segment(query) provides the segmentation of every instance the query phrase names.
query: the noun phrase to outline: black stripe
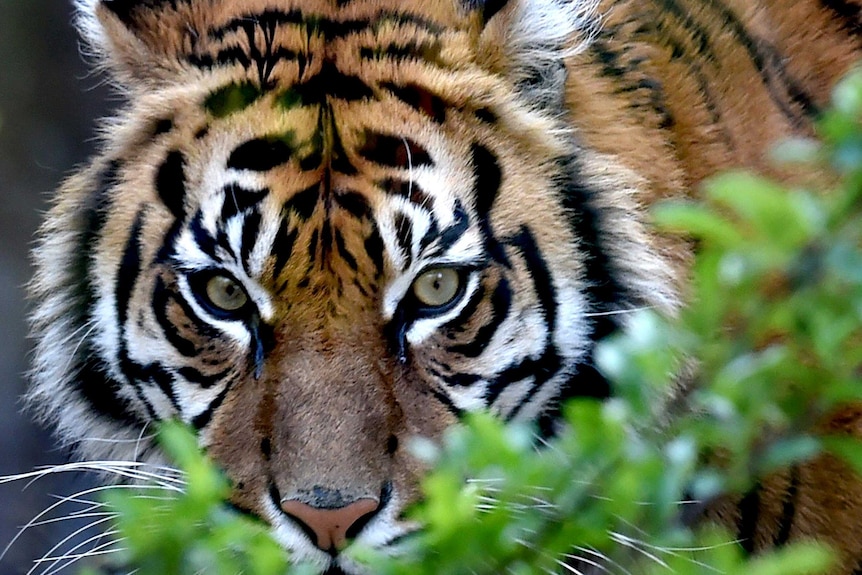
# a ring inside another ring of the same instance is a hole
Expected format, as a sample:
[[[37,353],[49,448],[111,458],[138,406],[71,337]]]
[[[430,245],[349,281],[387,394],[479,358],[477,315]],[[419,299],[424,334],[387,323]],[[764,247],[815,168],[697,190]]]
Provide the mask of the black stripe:
[[[464,411],[455,405],[451,398],[443,391],[433,387],[430,390],[431,395],[447,408],[447,410],[459,419],[463,417]]]
[[[241,237],[240,256],[243,267],[248,274],[250,271],[250,256],[256,244],[260,230],[262,220],[262,216],[257,212],[253,212],[246,217],[243,223],[243,228]]]
[[[375,266],[375,275],[378,276],[383,273],[384,267],[384,260],[385,246],[378,229],[376,225],[375,225],[372,232],[364,243],[364,250]]]
[[[184,217],[184,204],[186,192],[185,183],[185,159],[181,152],[174,150],[169,153],[157,172],[155,180],[156,190],[160,198],[165,205],[177,219]]]
[[[392,44],[384,46],[366,47],[360,48],[360,58],[367,60],[377,61],[388,59],[399,61],[421,61],[444,67],[446,62],[441,59],[442,46],[438,40],[434,39],[423,41],[412,41],[404,43]]]
[[[331,62],[325,60],[319,73],[301,84],[294,86],[293,90],[298,94],[304,104],[309,105],[315,104],[320,105],[325,104],[329,98],[347,101],[355,101],[372,99],[374,94],[370,87],[357,77],[348,75],[342,72]]]
[[[844,28],[855,35],[862,35],[862,6],[850,2],[846,0],[820,0],[820,4],[825,8],[829,10],[841,21]]]
[[[755,536],[758,524],[761,509],[760,494],[761,486],[757,483],[744,497],[739,505],[740,517],[738,527],[737,539],[745,552],[750,554],[753,553],[755,546]]]
[[[539,305],[543,312],[545,321],[547,325],[547,334],[548,340],[545,347],[553,347],[553,336],[556,329],[557,305],[557,294],[549,268],[529,228],[522,226],[518,234],[511,238],[506,240],[507,244],[517,248],[523,257],[530,274]]]
[[[427,90],[426,88],[411,84],[401,86],[390,83],[385,83],[380,86],[390,91],[394,96],[414,109],[430,118],[437,123],[441,123],[445,122],[446,116],[446,111],[449,106],[443,99]]]
[[[779,524],[779,531],[774,541],[774,546],[779,547],[785,545],[789,541],[796,514],[796,505],[800,480],[799,473],[799,467],[796,465],[792,465],[789,471],[790,476],[789,483],[783,502],[781,518]]]
[[[502,181],[502,171],[495,155],[486,147],[480,144],[472,144],[471,149],[471,156],[476,178],[475,185],[475,205],[477,213],[484,218],[488,215],[499,193]]]
[[[553,283],[553,278],[529,228],[522,227],[519,233],[505,242],[517,248],[524,259],[532,280],[533,287],[545,320],[547,333],[544,353],[536,360],[528,358],[516,365],[508,368],[490,382],[486,394],[487,404],[492,404],[507,386],[530,377],[535,377],[531,389],[536,390],[555,376],[561,367],[561,361],[553,340],[556,328],[557,310],[557,295]],[[525,404],[522,402],[509,414],[509,418],[515,418]],[[524,396],[528,399],[533,393],[529,393]]]
[[[97,291],[91,275],[92,249],[104,229],[112,203],[112,191],[118,180],[118,175],[121,165],[118,161],[109,161],[98,174],[95,189],[87,195],[77,218],[80,228],[75,245],[71,248],[66,273],[71,287],[71,296],[67,311],[73,326],[85,326],[92,322]],[[95,412],[110,419],[127,425],[131,422],[144,423],[131,406],[128,400],[121,396],[122,384],[108,376],[108,368],[100,358],[91,339],[85,336],[75,351],[75,375],[71,380],[73,386]]]
[[[205,374],[193,367],[187,366],[178,370],[179,375],[189,382],[199,386],[203,389],[209,389],[216,385],[226,376],[230,373],[233,368],[229,367],[223,371],[210,375]]]
[[[424,166],[432,166],[433,162],[429,153],[415,141],[406,137],[398,137],[367,131],[364,136],[364,143],[358,151],[359,155],[369,161],[388,167],[407,169]]]
[[[137,397],[147,411],[150,420],[156,418],[154,407],[143,394],[139,384],[144,380],[138,379],[139,366],[129,359],[126,325],[129,313],[129,306],[134,288],[141,271],[141,238],[144,216],[142,209],[137,213],[127,240],[118,270],[114,288],[119,344],[118,356],[120,368],[127,380],[135,389]]]
[[[453,214],[454,221],[442,231],[437,239],[434,254],[443,254],[462,238],[464,234],[468,231],[470,222],[469,217],[460,201],[456,200],[455,208]],[[436,228],[436,218],[434,218],[434,224],[431,229]],[[425,238],[422,239],[424,244]]]
[[[346,247],[344,239],[340,231],[336,229],[334,235],[337,251],[342,258],[354,272],[358,270],[358,264],[355,258]]]
[[[434,373],[450,386],[465,387],[473,385],[484,379],[481,375],[469,373],[455,373],[447,375],[439,374]]]
[[[285,215],[282,220],[274,242],[271,248],[271,255],[275,256],[275,260],[273,270],[273,277],[278,278],[281,274],[285,265],[293,252],[293,248],[298,234],[298,228],[289,229],[289,218]]]
[[[373,213],[371,207],[365,197],[361,193],[338,191],[333,196],[336,203],[353,216],[358,219],[369,219],[373,217]]]
[[[154,137],[170,132],[173,128],[173,120],[169,118],[164,118],[155,122],[152,133]]]
[[[315,261],[317,253],[317,249],[319,234],[319,229],[314,229],[307,248],[308,257],[311,262]]]
[[[128,399],[120,395],[123,385],[107,374],[108,367],[98,358],[98,354],[87,341],[79,347],[78,352],[81,357],[85,358],[77,367],[73,381],[76,389],[96,413],[122,423],[127,426],[134,423],[141,425],[147,423],[132,408]],[[149,411],[150,419],[154,416],[150,407]]]
[[[268,195],[269,191],[267,188],[260,190],[254,190],[245,188],[237,184],[228,184],[223,189],[224,199],[220,219],[225,224],[230,218],[255,207]]]
[[[183,337],[178,333],[177,328],[168,317],[168,306],[175,305],[179,307],[186,319],[187,327],[192,329],[199,334],[202,339],[207,340],[217,339],[221,336],[221,332],[200,318],[180,294],[168,288],[160,276],[156,281],[156,285],[153,291],[153,311],[157,321],[169,343],[179,352],[186,357],[194,357],[202,352],[196,343]]]
[[[409,217],[401,212],[395,214],[394,222],[397,242],[405,260],[404,268],[410,267],[413,257],[412,244],[413,239],[412,228],[412,223]]]
[[[294,194],[291,198],[284,203],[283,211],[286,213],[293,210],[302,220],[307,221],[312,215],[320,199],[320,184],[315,184],[307,188]]]
[[[231,154],[227,164],[229,168],[262,172],[270,170],[278,166],[288,163],[291,159],[294,150],[292,133],[279,136],[254,139],[244,143],[235,149]]]
[[[479,287],[470,297],[470,299],[464,306],[455,318],[444,324],[444,328],[452,332],[459,332],[463,331],[463,327],[466,321],[473,316],[481,303],[484,299],[487,292],[484,286],[480,283]],[[453,333],[450,336],[455,337]]]
[[[142,209],[137,214],[131,228],[119,266],[114,287],[114,292],[116,299],[117,324],[122,332],[128,318],[129,306],[134,288],[141,271],[141,239],[144,217],[144,213]]]
[[[569,216],[569,222],[573,234],[577,239],[583,254],[585,266],[585,293],[590,304],[592,313],[601,314],[633,306],[629,294],[618,280],[607,250],[601,210],[594,205],[601,191],[587,187],[579,165],[575,157],[561,160],[561,170],[565,178],[561,186],[562,203],[565,211]],[[616,328],[616,317],[612,315],[599,315],[594,317],[592,340],[596,341],[610,333]],[[639,301],[635,305],[644,303]]]
[[[223,389],[212,402],[208,405],[206,409],[192,419],[191,424],[195,430],[200,430],[209,424],[215,411],[223,402],[227,394],[231,387],[230,383],[226,383]]]
[[[462,0],[464,6],[470,10],[481,10],[484,22],[486,23],[500,10],[508,4],[508,0]]]
[[[593,40],[589,46],[589,51],[595,55],[600,65],[600,71],[604,76],[614,79],[615,93],[620,94],[629,94],[642,90],[646,90],[649,96],[644,102],[642,98],[632,97],[626,97],[629,107],[636,108],[646,105],[658,116],[658,128],[667,128],[673,126],[675,121],[667,104],[663,86],[657,79],[646,77],[649,73],[638,68],[646,60],[635,58],[624,61],[623,57],[627,55],[625,45],[617,49],[615,41],[619,39],[620,31],[618,27],[604,29],[599,37]],[[670,43],[672,39],[665,39]],[[680,49],[675,51],[680,54]]]
[[[358,171],[355,166],[351,163],[350,158],[344,148],[341,137],[335,124],[331,122],[331,134],[332,140],[330,148],[329,167],[331,172],[337,172],[346,175],[356,175]],[[323,124],[323,115],[321,115],[321,123],[319,129],[321,134],[326,129]]]
[[[176,412],[180,414],[181,410],[173,385],[175,381],[174,376],[159,363],[154,363],[144,367],[139,371],[140,375],[135,377],[140,381],[149,381],[155,383],[156,385],[169,400]]]
[[[480,328],[471,342],[467,344],[448,346],[447,351],[474,358],[482,354],[501,325],[508,316],[512,301],[512,293],[507,280],[502,277],[491,297],[491,303],[492,313],[490,321]]]
[[[134,22],[142,10],[147,10],[152,11],[163,10],[169,7],[176,8],[178,3],[188,3],[190,0],[102,0],[101,4],[114,13],[122,22],[128,26],[134,26]]]
[[[192,219],[189,225],[189,229],[196,244],[200,250],[211,258],[217,260],[216,250],[219,245],[216,238],[212,237],[209,233],[203,226],[203,212],[198,210]]]
[[[804,125],[806,121],[790,107],[784,96],[800,107],[804,114],[812,116],[818,112],[812,100],[797,81],[789,76],[783,63],[781,54],[771,45],[750,35],[742,23],[729,8],[713,1],[709,6],[717,10],[721,19],[722,30],[731,32],[746,50],[751,61],[757,69],[771,99],[776,106],[789,121],[797,127]],[[699,45],[698,52],[712,62],[717,62],[711,40],[711,35],[696,22],[689,11],[685,10],[676,0],[661,0],[664,8],[679,19],[682,25]]]
[[[251,363],[254,367],[254,377],[256,380],[260,378],[263,370],[265,357],[274,348],[275,342],[274,332],[271,326],[261,321],[260,315],[254,314],[248,323],[251,336],[251,344],[250,357]]]
[[[140,210],[135,219],[119,267],[115,284],[117,323],[120,335],[119,340],[118,360],[120,369],[135,389],[139,400],[146,408],[151,418],[155,418],[155,411],[152,405],[147,401],[140,388],[140,383],[147,382],[156,384],[170,401],[174,408],[179,412],[179,404],[173,389],[173,376],[157,363],[144,366],[132,360],[128,354],[128,338],[127,323],[132,295],[142,268],[141,251],[141,240],[144,217],[144,211]]]
[[[188,318],[195,327],[200,327],[202,323],[188,306],[173,294],[167,287],[162,278],[157,277],[152,303],[154,315],[168,342],[181,354],[186,357],[195,357],[200,351],[194,342],[183,337],[179,332],[176,325],[171,322],[168,316],[168,309],[171,304],[181,305]]]
[[[323,260],[327,260],[332,246],[332,229],[330,220],[328,218],[324,220],[320,229],[321,259]]]
[[[119,179],[118,174],[121,167],[121,163],[115,160],[107,163],[97,177],[95,190],[88,194],[80,212],[78,222],[81,226],[76,248],[72,250],[68,268],[68,274],[74,287],[74,311],[77,318],[76,325],[85,325],[90,320],[96,291],[92,281],[90,272],[92,249],[102,233],[112,206],[112,192]]]
[[[404,198],[419,206],[429,210],[433,207],[433,198],[420,187],[417,182],[401,180],[387,179],[377,184],[378,187],[387,192]]]
[[[314,31],[322,36],[327,40],[331,40],[357,33],[376,26],[381,27],[389,24],[412,25],[423,29],[434,35],[444,32],[444,28],[436,23],[418,16],[403,12],[382,10],[376,13],[372,20],[364,19],[337,21],[331,20],[314,15],[307,15],[299,10],[284,11],[278,10],[266,10],[256,14],[250,14],[237,18],[218,28],[211,29],[207,34],[216,39],[221,39],[232,33],[245,29],[250,22],[258,23],[263,26],[282,25],[313,24]]]
[[[487,405],[492,405],[507,388],[511,385],[532,377],[533,383],[523,396],[523,401],[516,406],[507,416],[507,420],[511,420],[517,417],[521,410],[534,395],[536,390],[553,378],[562,366],[560,357],[553,349],[549,348],[537,359],[526,358],[519,363],[507,368],[496,377],[490,381],[484,397]]]
[[[503,177],[502,171],[495,155],[486,147],[480,144],[472,144],[471,149],[471,155],[475,178],[474,186],[475,208],[479,216],[480,228],[484,237],[486,252],[496,261],[506,266],[510,265],[502,245],[497,241],[491,228],[489,216],[501,188]]]

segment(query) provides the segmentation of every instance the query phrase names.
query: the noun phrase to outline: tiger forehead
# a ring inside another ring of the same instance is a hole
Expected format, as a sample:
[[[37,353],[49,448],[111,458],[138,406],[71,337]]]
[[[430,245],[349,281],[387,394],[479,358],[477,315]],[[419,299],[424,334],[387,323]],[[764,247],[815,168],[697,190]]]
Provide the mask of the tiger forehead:
[[[135,23],[153,44],[196,67],[204,68],[240,65],[251,72],[253,68],[261,81],[268,82],[304,72],[306,66],[321,58],[354,57],[363,49],[402,50],[410,43],[423,48],[425,57],[439,58],[440,50],[433,44],[444,38],[450,47],[448,61],[451,65],[464,60],[468,53],[456,48],[471,30],[471,12],[458,7],[458,3],[429,0],[400,2],[339,0],[290,2],[248,1],[241,2],[214,2],[205,10],[193,9],[191,3],[179,1],[157,13],[139,4],[120,14],[121,19]],[[158,17],[159,22],[149,21]]]

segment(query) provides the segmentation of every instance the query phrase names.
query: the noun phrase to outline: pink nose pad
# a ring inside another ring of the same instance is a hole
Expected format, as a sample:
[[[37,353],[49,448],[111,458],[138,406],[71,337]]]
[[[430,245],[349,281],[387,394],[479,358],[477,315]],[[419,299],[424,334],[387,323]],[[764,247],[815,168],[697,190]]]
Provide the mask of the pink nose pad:
[[[355,526],[359,527],[363,521],[378,510],[379,504],[377,500],[369,498],[363,498],[345,506],[333,509],[325,509],[317,508],[297,500],[286,500],[281,503],[282,510],[295,520],[308,531],[315,536],[315,545],[322,550],[333,553],[345,547],[347,543],[347,533]]]

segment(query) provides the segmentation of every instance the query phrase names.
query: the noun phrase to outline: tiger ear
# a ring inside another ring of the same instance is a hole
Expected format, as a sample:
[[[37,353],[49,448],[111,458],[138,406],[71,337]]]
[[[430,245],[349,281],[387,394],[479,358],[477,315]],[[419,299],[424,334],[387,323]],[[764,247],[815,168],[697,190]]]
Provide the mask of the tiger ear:
[[[191,40],[204,23],[197,20],[195,15],[207,13],[199,5],[210,4],[212,0],[78,0],[79,26],[83,34],[107,68],[111,70],[120,82],[127,85],[165,83],[179,77],[185,67],[184,58]]]
[[[465,5],[468,10],[480,12],[484,23],[488,23],[493,16],[509,3],[509,0],[465,0]]]
[[[562,105],[566,74],[564,61],[583,47],[597,28],[600,21],[597,11],[599,0],[464,0],[468,9],[481,14],[481,26],[476,53],[486,68],[507,77],[531,105],[557,112]]]

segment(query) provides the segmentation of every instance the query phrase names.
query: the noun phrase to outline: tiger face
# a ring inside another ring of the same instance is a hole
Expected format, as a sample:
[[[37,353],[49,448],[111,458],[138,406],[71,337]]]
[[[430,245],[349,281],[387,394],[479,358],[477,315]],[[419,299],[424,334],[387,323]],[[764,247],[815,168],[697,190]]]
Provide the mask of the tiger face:
[[[587,40],[597,21],[594,1],[514,0],[508,2],[345,0],[182,0],[174,2],[81,1],[82,28],[127,100],[105,133],[101,154],[64,185],[44,227],[36,258],[34,331],[37,341],[31,402],[85,458],[160,459],[155,446],[87,441],[91,438],[138,439],[152,422],[175,417],[192,424],[205,448],[232,480],[234,505],[264,519],[295,560],[314,562],[324,572],[357,571],[341,552],[352,540],[383,549],[416,527],[402,520],[403,508],[416,499],[423,468],[405,447],[412,437],[437,438],[466,411],[488,409],[507,420],[550,419],[561,396],[606,396],[608,386],[590,365],[594,342],[616,326],[615,311],[643,305],[673,307],[672,279],[638,217],[633,199],[639,180],[620,164],[580,147],[568,124],[564,103],[565,59]]]

